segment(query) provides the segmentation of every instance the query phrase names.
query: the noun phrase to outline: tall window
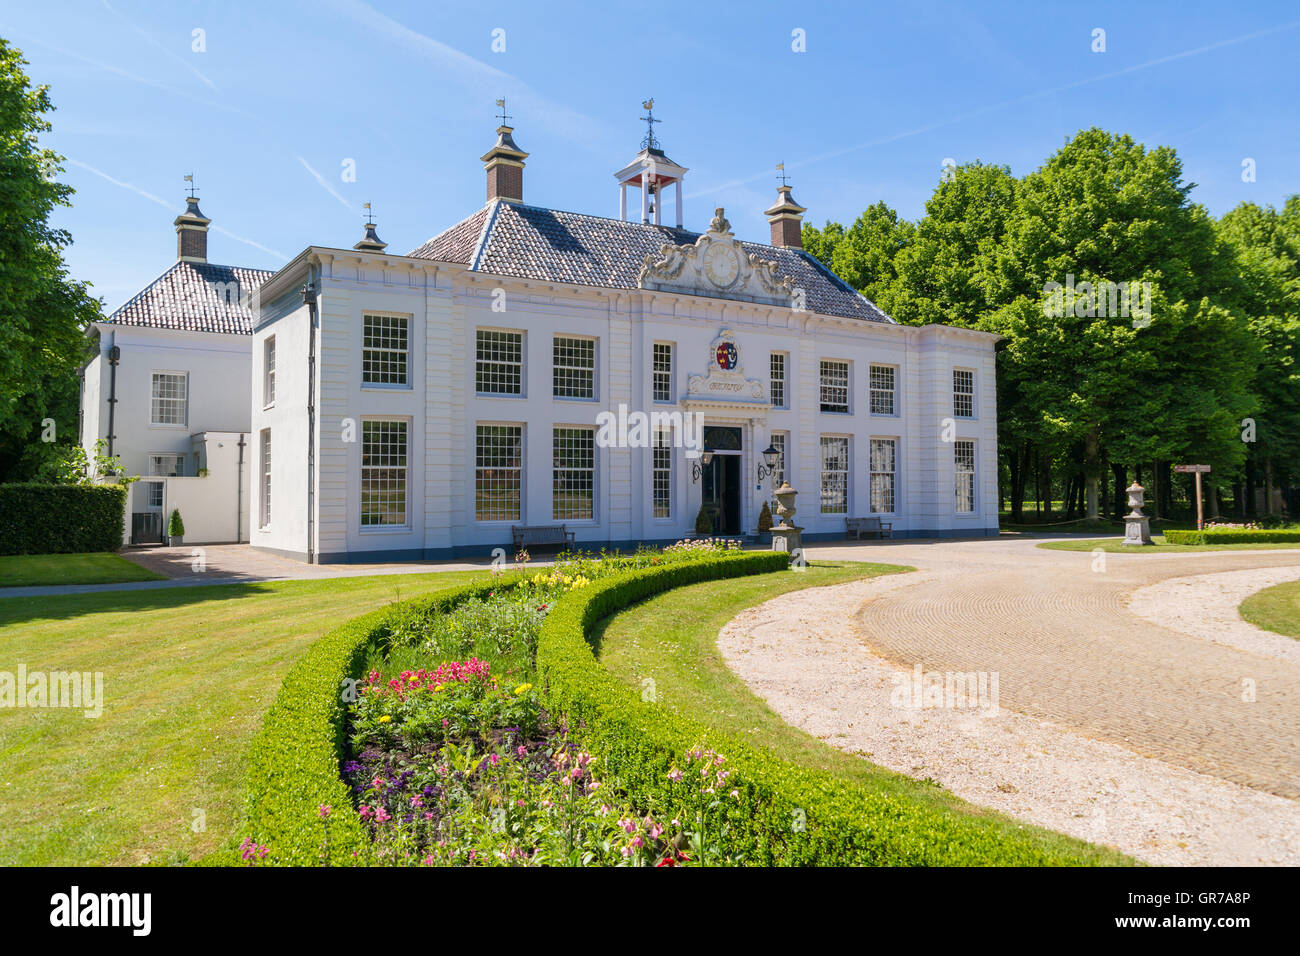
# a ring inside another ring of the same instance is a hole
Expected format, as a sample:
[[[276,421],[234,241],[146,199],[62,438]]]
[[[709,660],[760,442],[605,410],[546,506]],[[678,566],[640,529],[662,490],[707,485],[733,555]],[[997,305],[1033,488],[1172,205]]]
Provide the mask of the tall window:
[[[152,508],[161,508],[163,505],[163,482],[159,481],[151,481],[146,482],[148,489],[148,505]]]
[[[553,346],[553,397],[587,399],[595,398],[595,363],[596,341],[592,339],[555,336]]]
[[[185,455],[181,454],[164,454],[162,455],[151,455],[149,460],[151,476],[169,477],[182,476],[184,472]]]
[[[477,425],[476,433],[475,518],[483,521],[506,520],[519,520],[521,511],[522,425]]]
[[[653,346],[652,379],[652,399],[656,402],[672,402],[672,369],[673,347],[670,343],[655,342]]]
[[[594,479],[595,455],[594,428],[556,427],[553,431],[553,519],[584,520],[594,518]]]
[[[956,508],[957,513],[973,513],[975,509],[975,442],[967,440],[958,440],[954,442]]]
[[[275,403],[275,381],[276,359],[275,336],[269,336],[264,342],[264,406],[269,406]]]
[[[481,394],[522,395],[522,333],[485,330],[478,330],[476,348],[476,391]]]
[[[407,443],[408,425],[405,421],[362,419],[361,507],[361,527],[405,526],[407,521],[408,454]]]
[[[779,407],[786,407],[786,354],[781,352],[772,352],[770,356],[770,401],[772,406]]]
[[[850,409],[849,404],[849,366],[847,362],[823,360],[820,363],[820,408],[822,412],[848,413]]]
[[[263,429],[260,434],[261,476],[260,515],[260,527],[264,528],[270,525],[271,517],[271,434],[270,429]]]
[[[892,439],[870,439],[870,510],[874,513],[893,513],[895,509],[896,465],[896,441]]]
[[[779,488],[785,480],[786,474],[786,459],[787,437],[785,432],[774,432],[770,435],[772,447],[777,450],[778,455],[772,478],[772,488]]]
[[[363,330],[362,379],[363,384],[408,385],[408,318],[379,315],[363,315]]]
[[[187,375],[183,373],[152,373],[151,407],[151,425],[185,425],[187,421]]]
[[[847,514],[848,507],[849,451],[849,439],[845,437],[824,437],[820,439],[821,457],[821,514]]]
[[[653,518],[671,518],[672,460],[671,431],[665,427],[655,428],[652,454]]]
[[[974,418],[974,374],[971,370],[953,369],[953,412],[955,417]]]
[[[896,410],[895,395],[895,370],[894,366],[878,365],[870,365],[870,410],[872,415],[894,415]]]

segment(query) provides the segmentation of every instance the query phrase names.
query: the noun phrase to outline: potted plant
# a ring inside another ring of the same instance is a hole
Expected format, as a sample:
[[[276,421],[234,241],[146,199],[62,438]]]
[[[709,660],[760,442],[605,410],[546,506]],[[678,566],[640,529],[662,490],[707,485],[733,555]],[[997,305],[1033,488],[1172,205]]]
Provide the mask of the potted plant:
[[[772,525],[772,517],[768,502],[764,501],[759,515],[757,529],[760,535],[770,532]]]
[[[711,516],[709,512],[704,505],[702,505],[695,521],[695,533],[698,535],[711,536],[713,532],[713,524]]]
[[[183,538],[185,531],[182,517],[178,509],[174,508],[169,519],[168,530],[168,534],[169,544],[173,546],[179,546],[183,545]]]

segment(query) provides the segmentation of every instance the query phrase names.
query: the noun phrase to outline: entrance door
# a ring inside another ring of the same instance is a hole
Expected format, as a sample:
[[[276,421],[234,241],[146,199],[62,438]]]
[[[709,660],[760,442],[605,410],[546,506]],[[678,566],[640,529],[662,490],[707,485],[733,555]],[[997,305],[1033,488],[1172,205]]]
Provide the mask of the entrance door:
[[[705,467],[703,477],[703,505],[712,517],[715,535],[739,535],[741,531],[741,510],[740,455],[715,454],[709,465]]]

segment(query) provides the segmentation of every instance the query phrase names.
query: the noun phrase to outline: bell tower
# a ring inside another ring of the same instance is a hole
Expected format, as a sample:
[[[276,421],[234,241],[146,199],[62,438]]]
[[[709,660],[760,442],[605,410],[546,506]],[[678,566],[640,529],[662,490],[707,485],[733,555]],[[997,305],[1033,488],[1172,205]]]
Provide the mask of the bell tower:
[[[662,225],[664,187],[675,186],[675,223],[677,228],[683,227],[682,197],[682,181],[687,171],[667,157],[653,132],[654,124],[662,121],[653,116],[654,99],[648,99],[642,103],[647,114],[640,119],[647,123],[647,134],[642,140],[641,149],[632,162],[614,174],[619,186],[619,219],[628,221],[627,192],[629,185],[640,190],[640,222]]]

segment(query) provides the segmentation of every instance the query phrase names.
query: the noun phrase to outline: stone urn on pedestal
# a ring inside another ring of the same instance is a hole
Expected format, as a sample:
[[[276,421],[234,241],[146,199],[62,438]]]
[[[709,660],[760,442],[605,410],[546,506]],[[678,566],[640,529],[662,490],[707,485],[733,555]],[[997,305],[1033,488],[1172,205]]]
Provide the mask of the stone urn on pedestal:
[[[774,490],[773,494],[777,502],[776,515],[780,522],[771,528],[772,540],[772,550],[793,553],[802,549],[801,529],[792,522],[796,510],[794,504],[797,492],[784,480],[781,486]]]
[[[1135,481],[1126,490],[1130,512],[1124,516],[1125,526],[1125,536],[1122,543],[1126,546],[1131,545],[1140,546],[1153,544],[1150,534],[1148,517],[1144,515],[1142,511],[1145,489]]]

